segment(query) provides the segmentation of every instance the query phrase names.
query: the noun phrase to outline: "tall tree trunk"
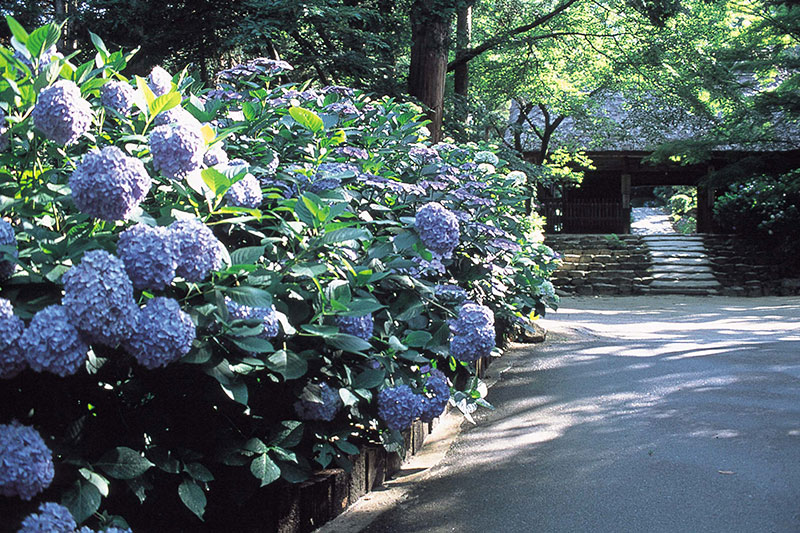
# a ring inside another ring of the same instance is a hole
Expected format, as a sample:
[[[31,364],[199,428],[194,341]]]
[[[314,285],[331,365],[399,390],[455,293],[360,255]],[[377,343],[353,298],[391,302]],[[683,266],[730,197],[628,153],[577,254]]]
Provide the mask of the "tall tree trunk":
[[[472,21],[472,6],[466,6],[458,10],[457,17],[456,48],[456,58],[458,58],[466,52],[471,45]],[[458,65],[454,70],[454,89],[455,93],[466,97],[468,93],[469,81],[469,62],[458,63]]]
[[[450,17],[435,11],[436,0],[416,0],[412,6],[410,14],[412,37],[411,58],[408,81],[409,93],[419,99],[426,108],[426,113],[431,122],[429,126],[432,142],[439,142],[442,137],[443,108],[451,22]]]

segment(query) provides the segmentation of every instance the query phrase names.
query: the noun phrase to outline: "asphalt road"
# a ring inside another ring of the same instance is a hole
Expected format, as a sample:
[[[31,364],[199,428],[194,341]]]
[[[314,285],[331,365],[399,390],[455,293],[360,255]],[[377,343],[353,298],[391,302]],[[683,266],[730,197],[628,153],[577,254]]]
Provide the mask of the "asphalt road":
[[[800,298],[659,297],[566,299],[559,312],[548,315],[549,343],[512,352],[513,366],[490,391],[489,399],[497,409],[480,413],[477,426],[464,430],[438,467],[412,489],[409,498],[380,516],[365,533],[619,532],[800,532]]]

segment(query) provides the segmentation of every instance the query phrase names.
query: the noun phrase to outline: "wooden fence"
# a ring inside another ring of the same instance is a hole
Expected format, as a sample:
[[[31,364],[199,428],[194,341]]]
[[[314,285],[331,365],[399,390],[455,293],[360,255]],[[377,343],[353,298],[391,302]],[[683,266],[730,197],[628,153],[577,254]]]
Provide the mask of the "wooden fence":
[[[621,201],[605,199],[577,199],[566,201],[562,199],[548,199],[543,202],[540,208],[540,212],[546,219],[546,231],[550,233],[628,233],[630,228],[630,209],[624,208]]]

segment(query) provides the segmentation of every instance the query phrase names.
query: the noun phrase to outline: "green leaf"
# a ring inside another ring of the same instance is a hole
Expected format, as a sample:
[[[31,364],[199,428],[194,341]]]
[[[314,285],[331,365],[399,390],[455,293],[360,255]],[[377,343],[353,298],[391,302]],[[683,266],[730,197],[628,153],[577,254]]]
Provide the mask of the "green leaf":
[[[306,360],[297,354],[283,350],[281,350],[271,355],[267,360],[267,367],[271,370],[280,374],[287,380],[301,378],[306,372],[308,367]]]
[[[248,389],[245,383],[241,381],[231,381],[227,383],[220,382],[222,389],[229,398],[242,405],[247,406],[248,404]]]
[[[243,445],[243,450],[247,452],[253,452],[249,455],[256,454],[262,454],[267,452],[269,448],[267,447],[261,439],[255,438],[251,438]]]
[[[235,302],[241,305],[245,305],[250,307],[269,308],[272,306],[272,295],[268,292],[264,290],[249,286],[239,286],[237,287],[229,287],[224,289],[225,294],[231,298]]]
[[[330,338],[338,334],[338,327],[329,325],[305,324],[301,326],[302,330],[312,334],[320,336],[324,338]]]
[[[304,426],[300,421],[289,420],[287,421],[282,421],[280,425],[280,429],[273,434],[269,444],[272,446],[278,446],[284,448],[292,448],[298,445],[301,441],[303,436]]]
[[[360,399],[348,389],[344,388],[339,388],[339,395],[341,399],[345,406],[351,406],[357,404]]]
[[[254,121],[257,117],[257,112],[255,106],[252,102],[246,101],[242,105],[243,114],[246,120],[250,122]]]
[[[199,463],[189,463],[184,466],[184,470],[194,479],[201,482],[210,482],[215,479],[213,475],[206,467]]]
[[[335,446],[344,453],[350,455],[356,455],[360,453],[360,451],[358,447],[351,443],[346,440],[339,439],[334,442]]]
[[[168,110],[180,105],[181,101],[181,95],[176,92],[171,92],[155,98],[149,105],[150,107],[150,114],[154,116],[160,113]]]
[[[6,20],[9,28],[13,36],[22,44],[26,44],[29,37],[29,35],[25,29],[10,15],[6,15]]]
[[[324,122],[315,112],[298,107],[290,107],[289,112],[290,116],[298,123],[311,131],[315,133],[321,131],[324,127]]]
[[[90,31],[89,32],[90,38],[97,51],[100,53],[104,61],[109,57],[110,53],[101,38],[97,35]]]
[[[232,185],[232,181],[224,174],[218,170],[213,168],[206,168],[201,171],[201,177],[208,187],[213,191],[216,196],[219,196],[225,192]]]
[[[204,491],[195,481],[186,479],[178,486],[178,493],[181,500],[187,508],[202,521],[207,501]]]
[[[250,336],[248,337],[233,338],[229,339],[237,346],[248,353],[270,353],[274,351],[273,345],[267,340],[259,337]]]
[[[110,476],[117,479],[129,479],[138,477],[154,465],[154,464],[134,450],[126,447],[118,447],[103,455],[95,465],[102,469]]]
[[[63,496],[61,502],[64,506],[68,508],[76,522],[80,524],[86,520],[91,516],[99,509],[102,498],[100,492],[94,484],[88,481],[79,479],[75,483]]]
[[[371,349],[372,345],[367,341],[359,337],[343,333],[339,333],[325,338],[325,342],[338,349],[351,352],[358,353],[364,352]]]
[[[403,340],[404,344],[411,347],[415,347],[424,348],[427,344],[433,337],[431,334],[426,331],[421,331],[417,330],[415,331],[408,331],[407,334]]]
[[[381,368],[376,369],[368,368],[356,376],[353,380],[352,386],[355,388],[364,388],[366,389],[375,388],[383,384],[386,377],[385,369]]]
[[[354,240],[367,240],[372,238],[372,234],[368,231],[364,229],[354,228],[343,228],[335,230],[326,233],[319,238],[321,243],[326,244],[331,244]]]
[[[386,307],[373,297],[368,297],[366,298],[354,298],[351,302],[347,303],[348,311],[340,314],[348,316],[361,316],[374,313],[374,312]]]
[[[265,251],[265,246],[250,246],[237,249],[231,253],[231,262],[235,265],[249,265],[257,263],[258,261],[263,255]]]
[[[294,463],[287,461],[277,461],[281,472],[281,478],[291,483],[299,483],[305,481],[310,478],[310,473],[307,468],[304,468]]]
[[[250,468],[251,471],[254,476],[261,481],[261,487],[268,485],[280,477],[280,468],[264,453],[255,458],[252,462]]]
[[[25,45],[28,50],[34,59],[40,59],[43,52],[52,46],[59,40],[61,33],[58,26],[51,23],[36,29],[30,34]]]
[[[109,493],[109,481],[103,476],[89,469],[85,468],[81,468],[79,472],[85,479],[96,487],[102,496],[107,497]]]
[[[135,78],[138,89],[140,93],[144,96],[147,106],[148,112],[156,98],[155,94],[153,93],[148,84],[146,79],[142,77],[137,75]]]

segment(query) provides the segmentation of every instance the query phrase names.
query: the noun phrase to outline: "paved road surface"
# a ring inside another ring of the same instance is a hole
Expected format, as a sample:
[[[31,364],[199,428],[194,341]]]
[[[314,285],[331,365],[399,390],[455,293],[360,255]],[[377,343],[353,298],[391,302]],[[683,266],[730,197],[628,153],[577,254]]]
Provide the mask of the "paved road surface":
[[[742,299],[715,297],[662,297],[567,299],[558,313],[549,315],[550,339],[546,346],[514,353],[515,363],[489,393],[497,411],[482,413],[478,426],[465,431],[429,477],[415,486],[408,500],[383,515],[365,531],[371,533],[620,532],[800,532],[800,298]]]

